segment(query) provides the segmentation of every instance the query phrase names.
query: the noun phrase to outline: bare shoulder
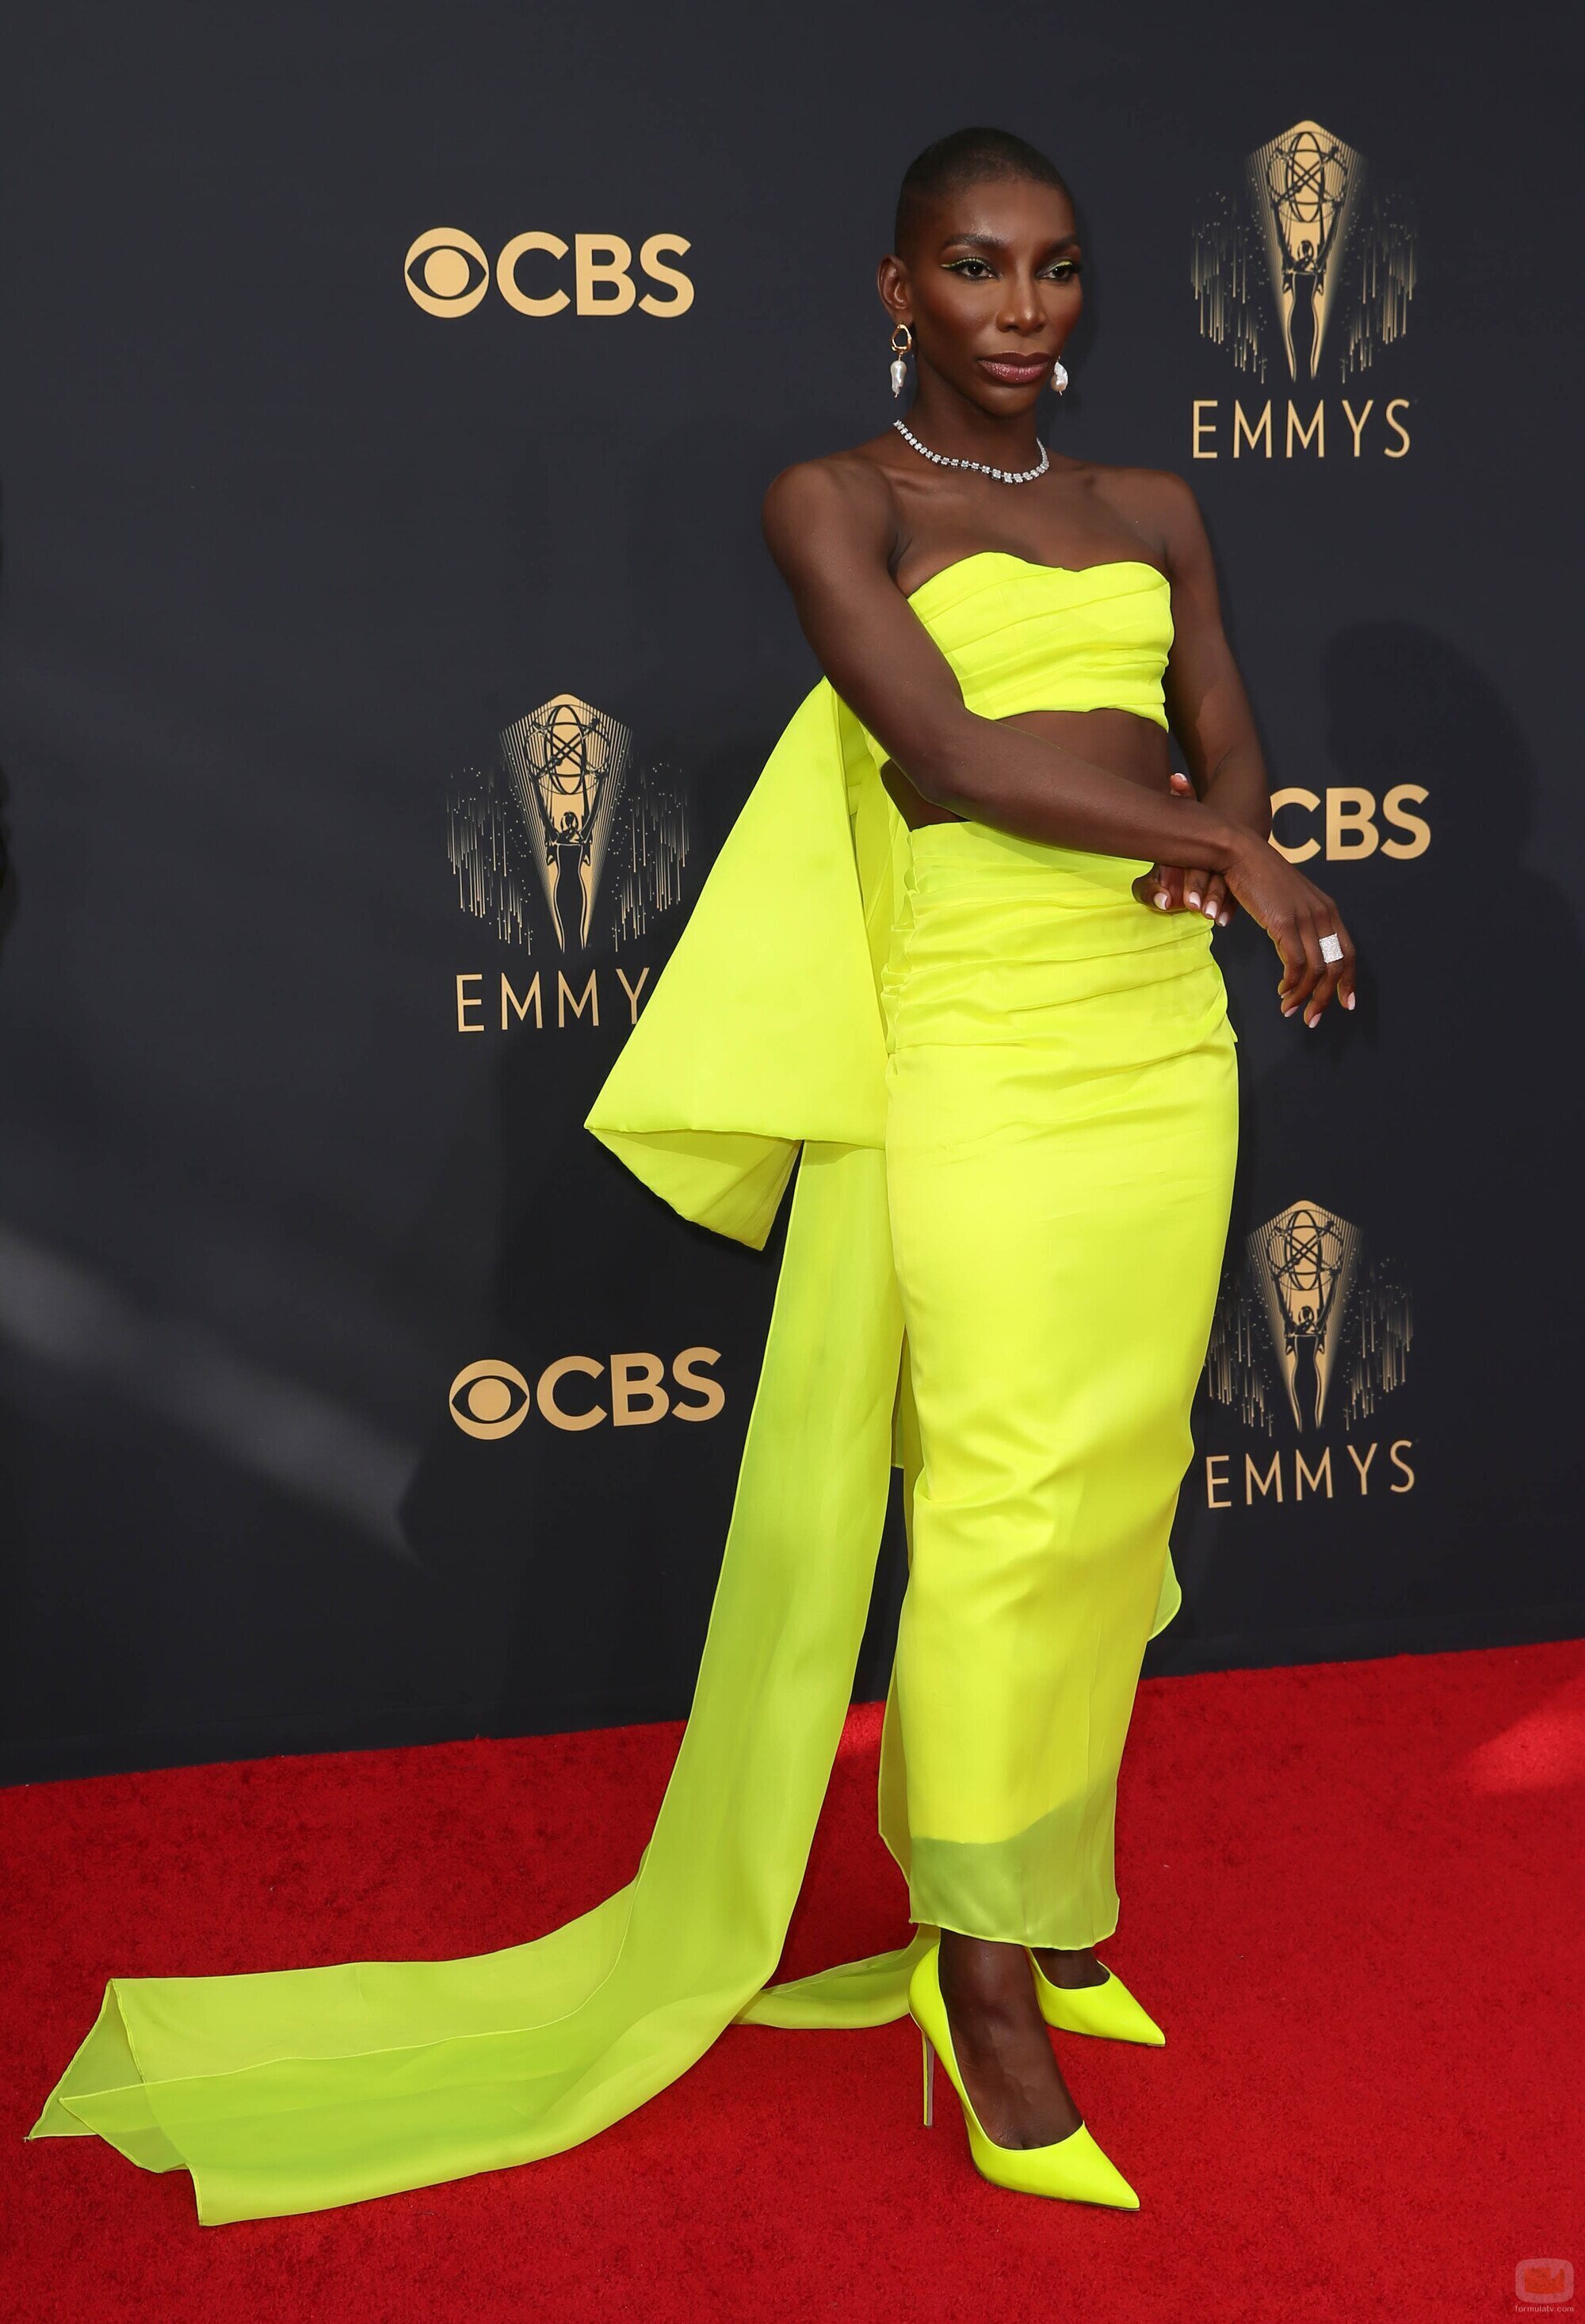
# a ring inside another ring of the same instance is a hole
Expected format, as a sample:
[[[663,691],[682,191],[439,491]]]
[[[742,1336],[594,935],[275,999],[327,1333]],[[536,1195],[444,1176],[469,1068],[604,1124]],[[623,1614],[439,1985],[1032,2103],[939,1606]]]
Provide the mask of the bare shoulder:
[[[1165,469],[1119,466],[1095,467],[1095,491],[1129,524],[1169,558],[1191,551],[1204,536],[1203,521],[1196,497],[1189,484],[1177,473]]]
[[[891,486],[884,468],[867,445],[793,464],[777,474],[765,492],[760,516],[764,537],[778,565],[788,573],[819,553],[822,547],[879,552],[889,559],[898,534],[898,517]]]

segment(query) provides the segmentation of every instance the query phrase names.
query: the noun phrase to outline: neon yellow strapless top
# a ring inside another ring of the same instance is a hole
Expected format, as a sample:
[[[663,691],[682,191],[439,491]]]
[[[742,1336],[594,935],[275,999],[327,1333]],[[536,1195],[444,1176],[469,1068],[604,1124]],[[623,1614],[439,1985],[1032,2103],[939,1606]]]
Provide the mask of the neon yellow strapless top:
[[[985,550],[955,561],[919,586],[908,600],[956,672],[968,709],[983,717],[1002,718],[1030,711],[1119,708],[1167,727],[1162,681],[1173,639],[1170,584],[1158,569],[1141,561],[1120,560],[1079,568],[1043,565],[1000,550]],[[867,729],[862,732],[878,767],[888,754]]]

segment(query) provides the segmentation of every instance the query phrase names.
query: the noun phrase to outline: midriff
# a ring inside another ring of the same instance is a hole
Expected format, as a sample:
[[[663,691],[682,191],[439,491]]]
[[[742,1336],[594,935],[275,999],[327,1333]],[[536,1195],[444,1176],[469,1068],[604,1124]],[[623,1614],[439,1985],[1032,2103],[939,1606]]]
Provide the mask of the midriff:
[[[1035,711],[1014,714],[1001,722],[1034,733],[1127,780],[1165,794],[1169,791],[1172,761],[1166,732],[1152,720],[1121,709],[1100,709],[1086,711]],[[896,763],[889,760],[881,770],[883,783],[909,828],[964,818],[923,798]]]

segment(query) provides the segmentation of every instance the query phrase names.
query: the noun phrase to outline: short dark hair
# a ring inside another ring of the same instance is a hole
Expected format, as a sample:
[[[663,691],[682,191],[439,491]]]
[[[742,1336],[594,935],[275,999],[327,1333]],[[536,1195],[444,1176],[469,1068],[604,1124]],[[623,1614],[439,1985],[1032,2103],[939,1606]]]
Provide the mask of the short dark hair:
[[[894,229],[894,248],[900,252],[920,210],[940,198],[986,180],[1025,180],[1052,186],[1073,198],[1064,180],[1050,159],[1023,138],[992,126],[962,128],[935,141],[917,155],[906,171],[899,191]]]

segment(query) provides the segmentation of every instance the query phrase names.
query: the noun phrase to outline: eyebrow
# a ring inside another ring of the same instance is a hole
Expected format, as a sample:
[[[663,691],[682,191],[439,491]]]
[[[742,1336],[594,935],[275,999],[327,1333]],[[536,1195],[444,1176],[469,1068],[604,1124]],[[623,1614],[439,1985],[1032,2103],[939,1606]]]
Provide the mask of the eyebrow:
[[[948,237],[943,247],[950,247],[960,244],[983,249],[1004,250],[1009,246],[1003,238],[985,234],[966,233]],[[1079,247],[1079,237],[1075,233],[1055,240],[1046,247],[1054,250]]]

